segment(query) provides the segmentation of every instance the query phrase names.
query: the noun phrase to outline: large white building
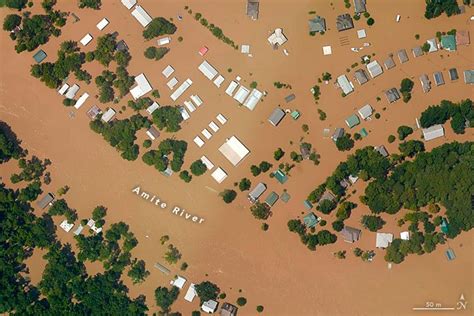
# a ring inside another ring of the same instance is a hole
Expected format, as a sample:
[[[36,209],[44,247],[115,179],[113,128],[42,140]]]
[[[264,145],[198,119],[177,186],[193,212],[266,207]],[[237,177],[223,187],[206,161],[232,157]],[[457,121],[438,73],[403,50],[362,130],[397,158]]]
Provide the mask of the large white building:
[[[143,73],[142,73],[134,78],[137,85],[129,91],[134,99],[137,99],[144,95],[152,90],[152,88],[148,81]]]
[[[231,163],[234,166],[238,165],[250,152],[235,136],[230,137],[232,138],[227,139],[225,143],[219,148],[219,150]]]

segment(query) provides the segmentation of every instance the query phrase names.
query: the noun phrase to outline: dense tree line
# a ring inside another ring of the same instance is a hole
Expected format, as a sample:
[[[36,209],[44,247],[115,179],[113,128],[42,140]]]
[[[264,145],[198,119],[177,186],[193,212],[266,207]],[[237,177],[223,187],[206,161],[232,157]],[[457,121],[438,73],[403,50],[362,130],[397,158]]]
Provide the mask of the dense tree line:
[[[317,233],[307,232],[307,229],[305,225],[301,220],[297,219],[292,220],[288,221],[287,225],[290,232],[296,233],[300,236],[301,242],[307,246],[309,250],[315,251],[317,246],[319,245],[321,246],[333,243],[335,243],[338,237],[327,230],[322,230]]]
[[[426,0],[425,18],[430,19],[435,18],[439,16],[445,12],[447,16],[455,15],[460,13],[460,10],[456,0]]]
[[[138,158],[139,150],[139,146],[135,143],[137,131],[143,128],[148,128],[151,126],[151,122],[146,118],[138,114],[137,114],[123,120],[116,120],[106,123],[98,118],[95,120],[90,122],[90,127],[93,131],[102,135],[107,142],[121,152],[122,159],[130,160],[135,160]]]
[[[20,147],[20,142],[16,136],[8,125],[2,121],[0,121],[0,164],[8,161],[13,158],[14,159],[18,159],[25,154],[24,150]]]
[[[79,0],[79,4],[78,2],[79,8],[91,8],[97,10],[99,10],[101,6],[102,5],[101,0]]]
[[[183,120],[180,112],[177,107],[171,106],[162,106],[153,112],[153,123],[161,130],[165,129],[168,132],[176,132],[181,129],[180,124]]]
[[[162,17],[157,17],[159,18],[154,18],[147,26],[145,30],[143,32],[143,37],[148,40],[152,39],[159,36],[168,34],[170,35],[175,33],[177,29],[177,27],[171,22]]]
[[[144,53],[144,56],[149,59],[153,59],[157,61],[163,58],[170,50],[168,47],[157,47],[151,46],[147,48]]]
[[[421,127],[426,128],[438,124],[442,124],[451,119],[450,123],[454,132],[458,134],[463,134],[466,127],[474,127],[474,106],[471,99],[467,99],[456,103],[446,100],[442,100],[439,105],[433,105],[429,107],[421,114],[420,121]]]
[[[184,141],[172,139],[169,138],[162,141],[159,145],[157,150],[151,150],[144,154],[142,158],[144,162],[148,165],[153,165],[157,170],[162,171],[166,170],[169,164],[174,173],[180,171],[182,166],[184,162],[184,157],[187,150],[187,143]],[[169,157],[172,153],[172,158]]]

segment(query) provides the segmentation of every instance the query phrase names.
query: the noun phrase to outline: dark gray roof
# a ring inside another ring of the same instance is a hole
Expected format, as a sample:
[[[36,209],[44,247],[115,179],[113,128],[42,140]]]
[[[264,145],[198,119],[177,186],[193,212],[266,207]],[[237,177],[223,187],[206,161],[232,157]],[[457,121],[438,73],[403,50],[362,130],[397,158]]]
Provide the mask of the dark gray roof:
[[[357,14],[361,13],[366,12],[366,1],[364,0],[354,0],[355,13]]]
[[[332,139],[335,141],[339,138],[343,136],[344,134],[344,129],[342,128],[336,128],[334,134],[332,135]]]
[[[436,72],[433,74],[434,80],[437,86],[445,84],[444,78],[442,72]]]
[[[450,80],[453,81],[458,79],[459,78],[458,73],[456,68],[453,68],[449,69]]]
[[[400,97],[398,90],[396,88],[392,88],[390,89],[385,91],[385,94],[387,98],[390,103],[397,101]]]
[[[423,55],[423,52],[420,46],[417,46],[412,49],[412,50],[414,57],[419,57]]]
[[[287,96],[286,95],[285,100],[287,103],[295,99],[296,98],[295,94],[291,94]]]
[[[403,63],[407,62],[409,60],[408,57],[407,53],[405,49],[402,49],[397,52],[400,62]]]
[[[128,51],[128,47],[124,40],[119,41],[116,45],[116,50],[119,51]]]
[[[258,19],[259,11],[259,0],[248,0],[247,3],[247,8],[246,12],[247,16],[251,17],[252,19],[256,20]]]
[[[361,231],[361,230],[348,226],[344,226],[344,227],[341,231],[341,233],[343,237],[346,242],[350,242],[352,243],[360,239]]]
[[[363,69],[358,69],[360,70],[356,70],[354,74],[355,78],[358,82],[361,85],[367,82],[368,82],[369,79],[368,79],[367,75]]]
[[[220,316],[233,316],[237,315],[238,308],[235,306],[229,303],[225,302],[222,306],[220,312]]]
[[[316,16],[315,18],[308,20],[309,30],[311,32],[321,32],[326,31],[326,24],[325,19],[319,16]]]
[[[285,116],[285,112],[281,109],[280,108],[276,108],[272,113],[268,119],[268,120],[272,125],[277,126],[283,118]]]
[[[335,199],[334,193],[333,195],[330,191],[325,191],[323,195],[321,197],[318,202],[320,203],[325,200],[327,200],[334,201]]]
[[[384,146],[382,145],[380,146],[378,146],[374,147],[375,150],[380,153],[383,157],[387,157],[388,156],[388,152]]]
[[[426,93],[430,91],[431,89],[431,83],[427,75],[425,74],[424,74],[420,76],[420,80],[422,87],[423,92]]]
[[[395,63],[392,57],[390,56],[384,61],[384,65],[387,70],[395,67]]]
[[[37,201],[36,205],[42,209],[43,209],[47,206],[54,200],[54,196],[50,193],[47,193],[41,200]]]
[[[342,31],[354,28],[353,20],[349,14],[341,14],[343,15],[339,15],[336,20],[336,26],[338,31]]]

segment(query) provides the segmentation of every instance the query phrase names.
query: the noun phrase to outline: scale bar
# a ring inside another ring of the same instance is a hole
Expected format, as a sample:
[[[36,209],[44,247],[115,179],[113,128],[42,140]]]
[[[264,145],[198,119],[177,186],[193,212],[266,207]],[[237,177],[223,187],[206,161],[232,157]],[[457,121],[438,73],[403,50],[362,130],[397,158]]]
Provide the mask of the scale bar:
[[[412,309],[415,311],[429,311],[427,310],[434,311],[442,311],[455,310],[455,308],[453,307],[420,307],[416,307]]]

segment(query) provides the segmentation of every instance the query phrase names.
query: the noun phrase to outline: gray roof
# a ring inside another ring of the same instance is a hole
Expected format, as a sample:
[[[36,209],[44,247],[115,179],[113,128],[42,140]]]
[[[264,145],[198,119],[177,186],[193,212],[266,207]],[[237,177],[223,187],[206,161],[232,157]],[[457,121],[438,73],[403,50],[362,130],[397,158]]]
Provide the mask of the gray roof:
[[[276,108],[272,113],[268,119],[268,120],[272,125],[277,126],[284,117],[285,116],[285,112],[280,108]]]
[[[285,100],[287,103],[295,99],[296,98],[295,94],[291,94],[287,96],[286,95]]]
[[[423,52],[420,46],[417,46],[412,49],[412,50],[414,57],[419,57],[423,55]]]
[[[369,79],[368,79],[367,75],[363,69],[358,69],[360,70],[356,70],[354,74],[355,78],[358,82],[361,85],[367,82],[368,82]]]
[[[452,81],[457,80],[459,77],[458,73],[456,68],[451,68],[450,70],[449,68],[449,72],[450,80]]]
[[[319,16],[316,16],[315,18],[308,20],[309,30],[311,32],[322,32],[326,31],[326,24],[325,19]]]
[[[428,76],[425,74],[424,74],[420,76],[420,80],[422,87],[423,92],[426,93],[430,91],[431,89],[431,83]]]
[[[116,48],[114,48],[118,51],[128,51],[128,47],[124,40],[119,41],[116,45]]]
[[[346,30],[351,29],[354,27],[353,21],[350,15],[348,14],[341,14],[343,15],[339,15],[336,20],[336,26],[338,31],[342,31]]]
[[[374,147],[375,150],[380,153],[383,157],[387,157],[388,156],[388,152],[384,146],[382,145],[380,146],[378,146]]]
[[[220,312],[220,316],[233,316],[237,315],[238,308],[235,306],[229,303],[225,302],[222,306]]]
[[[407,53],[405,49],[402,49],[397,52],[400,62],[403,63],[407,62],[409,60],[408,57]]]
[[[160,135],[159,131],[153,126],[152,126],[146,131],[149,133],[152,135],[153,135],[154,138],[158,138]]]
[[[334,201],[335,199],[334,193],[333,195],[330,191],[325,191],[323,195],[321,197],[318,202],[320,203],[325,200],[327,200]]]
[[[437,86],[445,84],[444,78],[442,72],[435,72],[433,75],[435,83]]]
[[[266,190],[267,188],[265,184],[261,182],[256,185],[256,187],[249,193],[248,197],[251,202],[255,202]]]
[[[337,141],[336,140],[344,135],[344,129],[342,128],[336,128],[334,134],[332,136],[333,141]]]
[[[357,14],[361,13],[366,12],[366,1],[364,0],[354,0],[355,13]]]
[[[344,227],[341,231],[341,233],[345,241],[348,242],[352,243],[360,239],[361,231],[361,230],[348,226],[344,226]]]
[[[258,19],[259,11],[259,0],[248,0],[247,3],[247,10],[246,14],[253,19],[256,20]]]
[[[54,200],[54,196],[50,193],[48,193],[36,203],[39,208],[43,209],[47,206]]]
[[[392,57],[390,56],[384,61],[384,65],[387,70],[395,67],[396,66],[394,61]]]
[[[400,97],[398,90],[396,88],[392,88],[390,89],[385,91],[385,94],[387,98],[390,103],[397,101]]]
[[[464,82],[468,84],[473,84],[474,82],[474,70],[466,70],[463,72],[464,76]]]

